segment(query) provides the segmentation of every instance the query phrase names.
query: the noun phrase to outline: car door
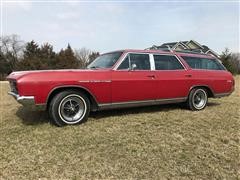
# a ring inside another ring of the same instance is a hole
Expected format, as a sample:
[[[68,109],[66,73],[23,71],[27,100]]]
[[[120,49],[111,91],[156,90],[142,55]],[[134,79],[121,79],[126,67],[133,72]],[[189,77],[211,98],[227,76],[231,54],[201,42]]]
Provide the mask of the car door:
[[[150,58],[149,54],[139,53],[128,53],[122,62],[117,69],[112,71],[112,102],[115,103],[121,102],[138,101],[142,101],[153,100],[155,99],[156,91],[155,77],[154,73],[151,69],[152,65],[151,66]]]
[[[178,58],[173,54],[155,54],[153,55],[154,59],[155,70],[156,80],[156,85],[157,95],[156,99],[172,99],[185,98],[187,97],[189,92],[190,86],[191,75],[188,70],[186,70],[184,66]]]

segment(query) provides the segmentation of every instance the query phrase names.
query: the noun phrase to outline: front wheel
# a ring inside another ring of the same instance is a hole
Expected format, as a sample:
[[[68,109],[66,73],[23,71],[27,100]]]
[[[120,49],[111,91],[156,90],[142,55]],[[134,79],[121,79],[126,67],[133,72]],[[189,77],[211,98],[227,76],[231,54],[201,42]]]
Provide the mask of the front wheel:
[[[208,97],[207,92],[204,88],[196,88],[192,90],[191,91],[189,95],[187,103],[188,103],[188,106],[191,110],[196,111],[204,109],[206,106],[208,101]]]
[[[86,95],[80,92],[72,90],[67,90],[59,93],[55,96],[54,97],[50,103],[50,105],[48,111],[53,123],[58,126],[71,125],[72,125],[85,122],[87,120],[90,110],[90,104],[89,100],[86,96]]]

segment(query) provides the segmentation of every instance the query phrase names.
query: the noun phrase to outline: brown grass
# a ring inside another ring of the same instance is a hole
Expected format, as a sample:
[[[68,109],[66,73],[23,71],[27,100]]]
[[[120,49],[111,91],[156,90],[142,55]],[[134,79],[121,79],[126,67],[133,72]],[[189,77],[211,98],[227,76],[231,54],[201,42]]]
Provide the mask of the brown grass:
[[[144,179],[158,179],[162,178],[179,179],[238,179],[240,174],[240,141],[239,137],[240,129],[240,75],[236,79],[236,90],[231,96],[220,99],[210,99],[208,107],[204,110],[199,112],[193,112],[185,109],[178,105],[159,106],[110,111],[100,112],[92,114],[88,122],[82,125],[60,128],[50,125],[48,115],[42,112],[30,112],[16,103],[14,99],[6,94],[9,89],[8,84],[0,82],[1,90],[0,103],[1,101],[0,113],[1,117],[0,134],[1,149],[0,154],[0,179],[34,179],[39,178],[62,179]]]

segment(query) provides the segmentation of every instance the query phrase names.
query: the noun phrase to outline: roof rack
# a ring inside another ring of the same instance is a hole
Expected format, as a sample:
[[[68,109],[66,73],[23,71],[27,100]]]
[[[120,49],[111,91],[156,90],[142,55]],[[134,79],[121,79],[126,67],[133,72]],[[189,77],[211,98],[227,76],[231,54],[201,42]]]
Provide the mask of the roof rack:
[[[207,54],[201,51],[197,52],[199,51],[189,50],[172,50],[169,46],[165,48],[160,48],[156,49],[159,50],[169,52],[176,52],[181,53],[196,54],[207,55]]]
[[[172,52],[173,51],[168,48],[158,48],[160,49],[156,49],[159,50],[168,52]]]
[[[170,52],[175,52],[184,53],[197,54],[205,54],[205,53],[201,51],[201,52],[194,51],[188,50],[173,50],[170,48],[161,48],[157,49],[160,50]]]
[[[183,53],[196,54],[203,54],[201,55],[205,54],[206,56],[206,54],[202,52],[198,52],[189,50],[175,50],[175,52]]]

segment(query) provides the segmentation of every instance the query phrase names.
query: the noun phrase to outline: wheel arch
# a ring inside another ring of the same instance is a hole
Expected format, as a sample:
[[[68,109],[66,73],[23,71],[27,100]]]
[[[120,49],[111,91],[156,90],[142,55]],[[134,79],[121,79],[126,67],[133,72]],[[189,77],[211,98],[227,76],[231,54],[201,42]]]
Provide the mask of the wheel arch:
[[[199,88],[203,88],[207,90],[207,93],[208,97],[211,97],[209,98],[214,97],[214,91],[207,85],[194,85],[196,86],[192,86],[190,89],[188,94],[191,94],[189,93],[193,90],[191,89]]]
[[[98,103],[94,95],[87,89],[81,86],[75,86],[69,85],[71,86],[62,86],[56,87],[50,91],[50,92],[47,97],[47,110],[48,108],[50,103],[54,96],[59,93],[66,90],[75,90],[83,92],[89,99],[91,108],[91,111],[95,111],[98,110]]]

